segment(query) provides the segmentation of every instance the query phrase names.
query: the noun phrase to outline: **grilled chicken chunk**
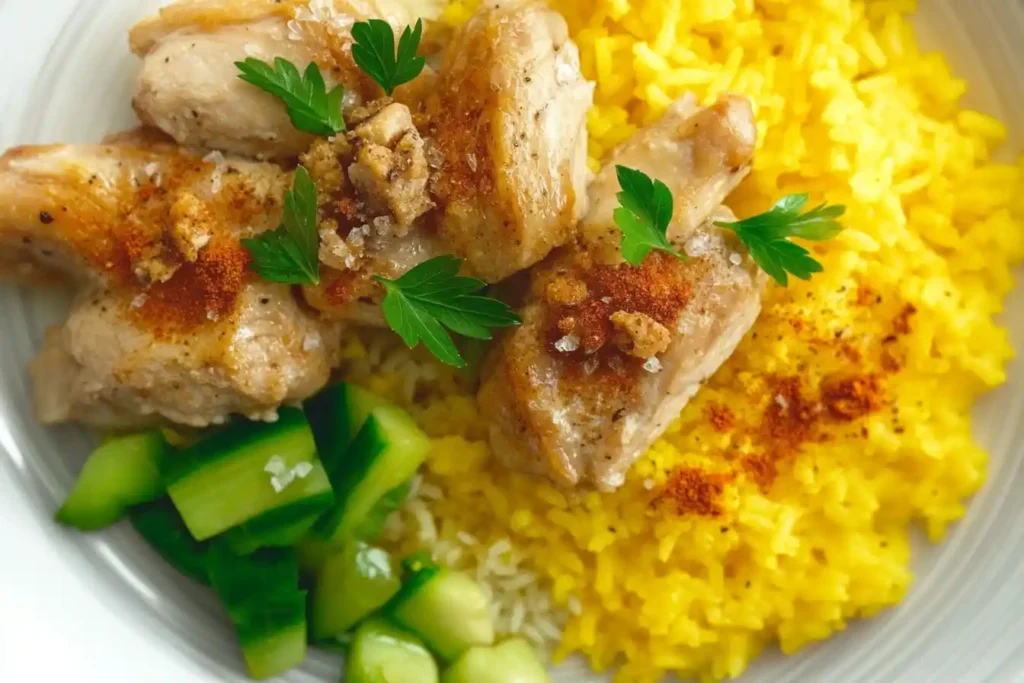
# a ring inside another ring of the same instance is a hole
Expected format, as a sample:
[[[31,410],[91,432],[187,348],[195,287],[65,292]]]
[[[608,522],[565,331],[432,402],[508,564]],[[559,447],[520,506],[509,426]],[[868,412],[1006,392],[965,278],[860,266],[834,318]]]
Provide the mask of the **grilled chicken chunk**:
[[[51,329],[31,368],[37,417],[44,423],[76,421],[107,429],[131,429],[166,421],[198,427],[222,423],[237,413],[255,420],[275,419],[278,406],[304,400],[324,387],[336,362],[340,341],[340,328],[324,324],[303,311],[286,286],[254,279],[241,287],[231,313],[186,330],[165,330],[145,313],[144,294],[99,288],[82,293],[73,305],[67,321]]]
[[[269,419],[279,405],[309,396],[327,383],[337,347],[337,325],[325,324],[298,305],[288,287],[265,282],[248,272],[248,257],[238,240],[278,226],[289,174],[272,165],[226,159],[203,160],[164,144],[122,144],[30,147],[13,149],[0,158],[0,274],[15,282],[30,284],[58,281],[77,284],[82,291],[66,323],[52,330],[33,370],[37,407],[44,422],[76,420],[105,427],[130,428],[165,419],[197,426],[221,422],[235,412]]]
[[[543,259],[553,249],[571,240],[587,206],[586,184],[588,180],[586,118],[592,103],[593,86],[581,76],[578,51],[569,37],[564,19],[540,0],[488,0],[448,46],[440,72],[438,90],[430,105],[432,116],[429,133],[443,156],[443,166],[432,186],[444,213],[439,233],[449,247],[466,258],[472,273],[490,282],[498,281]]]
[[[716,220],[728,220],[732,215],[719,204],[748,172],[756,136],[752,111],[746,99],[727,97],[712,107],[696,111],[691,101],[680,102],[657,124],[634,135],[591,186],[591,210],[584,221],[578,246],[561,253],[534,273],[521,327],[508,334],[489,359],[479,397],[482,412],[491,418],[491,442],[496,453],[511,466],[547,476],[561,485],[594,485],[605,490],[620,486],[634,460],[664,431],[702,384],[730,356],[759,313],[763,276],[733,234],[712,224]],[[666,183],[674,194],[675,212],[667,236],[691,257],[685,262],[654,250],[638,268],[623,263],[619,249],[621,234],[612,220],[619,188],[614,165],[634,167]]]
[[[329,85],[343,83],[351,98],[369,100],[380,95],[380,88],[351,61],[351,24],[373,18],[383,18],[400,30],[414,20],[399,0],[196,0],[181,0],[132,28],[131,48],[144,61],[133,103],[138,116],[146,124],[158,127],[186,146],[222,150],[257,158],[280,159],[296,157],[307,149],[314,138],[294,128],[280,100],[240,80],[234,62],[253,57],[269,62],[280,56],[294,63],[301,71],[312,61],[319,63]],[[395,96],[415,98],[419,87],[412,83],[399,90]]]

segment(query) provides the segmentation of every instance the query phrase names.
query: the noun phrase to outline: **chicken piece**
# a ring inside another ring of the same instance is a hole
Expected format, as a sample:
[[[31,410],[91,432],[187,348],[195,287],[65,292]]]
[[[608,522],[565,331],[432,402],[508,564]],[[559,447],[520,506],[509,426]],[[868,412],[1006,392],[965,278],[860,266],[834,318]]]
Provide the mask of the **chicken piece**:
[[[138,144],[62,145],[14,148],[0,157],[0,278],[17,283],[92,282],[113,286],[129,286],[168,281],[183,264],[196,261],[215,235],[248,236],[276,227],[280,220],[282,199],[291,176],[275,166],[210,155],[206,161],[165,144],[134,138]]]
[[[263,281],[248,271],[249,257],[238,240],[277,227],[290,175],[275,166],[216,157],[206,161],[168,146],[124,139],[119,145],[22,147],[0,157],[0,273],[17,282],[29,284],[61,281],[79,285],[83,290],[66,323],[52,330],[33,369],[37,409],[43,422],[76,420],[107,428],[135,428],[165,419],[197,426],[222,422],[235,412],[270,420],[279,405],[308,397],[328,382],[339,334],[337,325],[323,322],[296,302],[289,287]]]
[[[221,424],[238,413],[255,420],[273,420],[280,405],[303,401],[327,384],[340,349],[340,327],[324,324],[301,309],[286,286],[253,279],[242,284],[232,313],[181,331],[167,331],[154,321],[144,302],[145,294],[98,288],[80,294],[66,322],[49,330],[43,348],[31,366],[36,412],[41,421],[48,424],[75,421],[106,429],[127,430],[167,421],[197,427]]]
[[[429,134],[443,158],[443,166],[432,186],[444,213],[439,233],[448,247],[466,259],[472,273],[488,281],[496,282],[543,259],[551,250],[571,240],[587,206],[586,186],[588,179],[586,117],[593,101],[593,86],[582,77],[577,46],[570,40],[565,20],[540,0],[487,0],[446,50],[439,78],[438,92],[428,108],[432,118]]]
[[[507,334],[487,362],[479,398],[482,413],[490,417],[490,439],[495,452],[510,466],[546,476],[563,486],[591,485],[610,490],[621,485],[630,466],[670,424],[701,385],[732,353],[759,314],[763,275],[731,231],[713,226],[714,221],[731,219],[731,213],[719,205],[749,170],[756,136],[751,108],[745,99],[730,97],[695,113],[691,100],[679,103],[657,124],[634,135],[591,186],[591,210],[581,228],[580,242],[535,272],[521,327]],[[621,234],[612,221],[618,187],[615,164],[631,166],[665,182],[673,193],[676,208],[667,236],[691,257],[685,262],[653,250],[637,268],[623,262],[619,249]]]
[[[280,56],[294,63],[301,71],[313,60],[320,66],[329,85],[344,84],[349,101],[362,99],[367,101],[379,95],[381,89],[353,63],[350,49],[352,23],[381,17],[400,30],[414,20],[399,0],[181,0],[135,26],[131,33],[131,48],[144,61],[132,105],[143,122],[161,129],[185,146],[222,150],[256,158],[277,159],[294,158],[306,150],[314,138],[294,128],[282,103],[270,94],[240,80],[235,62],[254,57],[269,62]],[[395,97],[417,99],[422,83],[431,79],[427,73],[420,82],[399,88]]]

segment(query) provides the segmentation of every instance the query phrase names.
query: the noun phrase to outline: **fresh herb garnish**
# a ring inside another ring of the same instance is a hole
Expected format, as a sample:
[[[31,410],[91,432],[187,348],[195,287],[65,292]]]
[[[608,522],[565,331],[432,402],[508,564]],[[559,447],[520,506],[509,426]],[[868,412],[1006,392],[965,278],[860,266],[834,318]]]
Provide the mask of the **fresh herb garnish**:
[[[520,323],[519,317],[502,301],[476,294],[487,285],[480,279],[457,276],[463,260],[451,255],[442,255],[423,262],[396,280],[375,276],[375,280],[384,286],[386,294],[382,307],[387,323],[411,349],[421,341],[442,362],[460,368],[465,367],[466,363],[445,328],[461,335],[475,339],[487,340],[493,338],[490,329],[514,326]]]
[[[845,206],[822,204],[801,214],[808,201],[808,194],[785,195],[768,211],[737,222],[716,222],[715,225],[734,230],[759,266],[780,285],[788,286],[788,273],[800,279],[809,280],[812,274],[823,271],[822,265],[812,257],[807,249],[787,240],[792,237],[815,241],[821,241],[833,238],[843,229],[837,219],[845,213]]]
[[[281,99],[285,104],[292,123],[298,130],[320,136],[331,136],[345,130],[345,123],[342,114],[342,97],[345,89],[340,85],[328,92],[322,75],[316,63],[310,63],[302,77],[295,65],[287,60],[279,57],[274,60],[274,66],[253,57],[234,63],[241,72],[239,78]]]
[[[285,195],[282,225],[274,231],[266,232],[252,239],[241,240],[243,245],[249,252],[252,258],[250,267],[266,279],[287,284],[319,285],[319,237],[317,223],[317,192],[314,182],[306,169],[300,166],[296,171],[292,190]]]
[[[377,19],[371,19],[366,22],[356,22],[352,28],[352,35],[355,41],[352,47],[352,53],[355,63],[381,86],[387,95],[391,96],[397,87],[414,79],[420,74],[425,64],[425,58],[416,54],[422,37],[423,25],[422,20],[418,20],[414,29],[407,26],[400,38],[396,55],[393,28],[388,22]]]
[[[666,234],[673,215],[673,198],[671,192],[665,184],[648,176],[640,171],[622,166],[616,166],[617,175],[622,191],[616,195],[621,206],[614,213],[614,222],[622,232],[621,250],[626,261],[634,266],[639,266],[650,250],[655,249],[666,252],[685,261],[685,256],[676,250],[667,239]]]

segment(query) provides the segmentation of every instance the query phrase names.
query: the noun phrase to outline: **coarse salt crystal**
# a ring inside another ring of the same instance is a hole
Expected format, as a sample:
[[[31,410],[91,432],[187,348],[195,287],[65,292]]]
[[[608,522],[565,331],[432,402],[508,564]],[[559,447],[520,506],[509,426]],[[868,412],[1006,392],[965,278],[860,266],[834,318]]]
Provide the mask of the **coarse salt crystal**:
[[[606,304],[611,304],[613,301],[612,297],[608,296],[601,297],[601,301]]]
[[[259,56],[263,54],[262,48],[258,45],[254,43],[248,43],[244,45],[244,50],[247,56],[254,57]]]
[[[219,319],[219,315],[214,311],[207,311],[207,315],[206,316],[209,321],[216,321]]]
[[[657,373],[662,369],[662,365],[660,360],[655,356],[651,356],[653,357],[648,358],[643,365],[643,368],[647,371],[651,373]]]
[[[319,349],[321,346],[321,338],[317,335],[311,334],[307,334],[303,341],[303,350],[307,352],[313,351]]]
[[[653,489],[655,484],[654,483],[653,479],[648,478],[644,480],[643,485],[645,489],[649,491]]]
[[[247,340],[251,339],[255,337],[255,333],[249,328],[245,327],[242,327],[237,330],[235,337],[239,340]]]
[[[145,304],[148,299],[147,294],[143,293],[138,295],[132,300],[131,305],[131,309],[137,309],[141,308]]]
[[[203,162],[213,163],[219,165],[223,164],[226,160],[222,152],[216,150],[209,153],[203,157]]]
[[[554,347],[559,351],[565,353],[573,352],[579,348],[579,339],[573,335],[566,335],[555,342]]]
[[[306,478],[313,470],[313,465],[309,462],[301,462],[292,469],[294,476],[300,479]]]
[[[475,153],[468,153],[466,157],[467,162],[469,166],[472,171],[476,172],[478,167],[478,161]]]
[[[780,406],[782,410],[787,410],[789,406],[789,402],[784,396],[780,395],[776,395],[774,400],[776,404]]]
[[[738,253],[734,252],[729,255],[729,261],[734,265],[739,266],[742,262],[742,256]]]
[[[279,475],[284,473],[288,470],[286,464],[282,457],[278,455],[273,455],[267,462],[264,468],[264,471],[273,475]]]

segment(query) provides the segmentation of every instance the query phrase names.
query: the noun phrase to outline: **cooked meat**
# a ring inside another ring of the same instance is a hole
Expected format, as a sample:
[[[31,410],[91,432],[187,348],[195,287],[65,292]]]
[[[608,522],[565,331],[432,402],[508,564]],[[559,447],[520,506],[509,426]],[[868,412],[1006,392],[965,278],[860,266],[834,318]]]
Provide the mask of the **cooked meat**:
[[[248,272],[248,257],[238,240],[277,226],[280,220],[282,198],[291,176],[275,166],[220,158],[205,161],[171,147],[139,141],[105,145],[15,148],[0,158],[0,272],[18,283],[73,282],[84,288],[67,322],[50,332],[45,348],[33,367],[38,410],[44,422],[77,420],[106,427],[129,428],[164,419],[196,425],[221,422],[234,412],[270,419],[278,405],[310,396],[328,380],[339,330],[301,308],[288,287],[265,282]]]
[[[117,286],[168,280],[182,264],[195,261],[217,233],[244,237],[279,225],[281,200],[291,177],[275,166],[212,156],[204,160],[161,143],[146,144],[139,138],[139,144],[122,144],[81,146],[65,145],[13,148],[0,158],[0,278],[14,282],[93,281]]]
[[[553,249],[571,240],[587,206],[586,185],[588,180],[586,118],[592,103],[593,87],[581,75],[578,50],[569,37],[565,20],[539,0],[488,0],[447,48],[440,73],[439,90],[431,104],[432,121],[430,133],[444,161],[433,187],[445,213],[440,234],[450,249],[465,257],[473,273],[488,281],[498,281],[541,260]]]
[[[290,0],[181,0],[133,28],[131,35],[132,51],[144,60],[133,104],[142,122],[166,131],[180,143],[192,147],[222,150],[257,158],[290,159],[307,150],[313,137],[294,129],[280,100],[240,80],[234,63],[252,57],[271,62],[278,57],[286,58],[302,70],[312,61],[319,63],[330,86],[341,82],[349,92],[349,99],[371,99],[380,95],[380,88],[356,67],[351,57],[351,25],[356,21],[382,17],[401,30],[413,20],[399,0],[316,0],[312,3]],[[417,85],[410,84],[396,94],[417,98]]]
[[[233,312],[182,331],[165,331],[146,317],[143,293],[97,288],[79,295],[66,322],[49,330],[43,348],[31,367],[37,415],[45,424],[74,420],[106,429],[132,429],[167,420],[196,427],[219,424],[238,413],[256,420],[273,420],[279,406],[309,398],[328,382],[340,345],[339,327],[326,325],[303,311],[286,286],[253,279],[241,286]]]
[[[691,101],[678,103],[658,124],[637,133],[620,151],[591,187],[591,209],[582,226],[580,242],[534,272],[529,300],[522,313],[523,325],[507,335],[489,360],[479,398],[482,412],[490,417],[491,442],[497,454],[513,467],[545,475],[563,485],[591,484],[608,490],[620,486],[630,465],[665,430],[706,379],[730,356],[759,313],[763,276],[731,232],[712,225],[732,215],[720,203],[747,173],[754,148],[755,130],[751,108],[745,99],[727,97],[712,107],[695,112]],[[637,268],[622,262],[619,247],[621,233],[612,221],[618,187],[614,165],[632,166],[666,183],[674,195],[675,213],[667,235],[690,255],[686,263],[655,250]]]

